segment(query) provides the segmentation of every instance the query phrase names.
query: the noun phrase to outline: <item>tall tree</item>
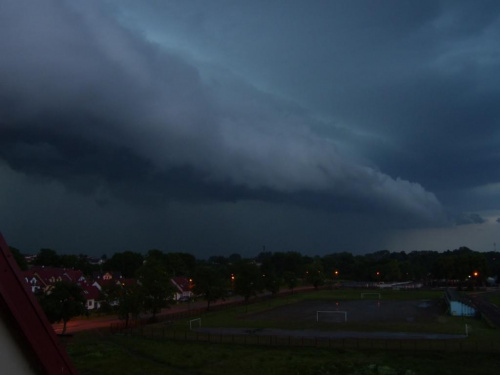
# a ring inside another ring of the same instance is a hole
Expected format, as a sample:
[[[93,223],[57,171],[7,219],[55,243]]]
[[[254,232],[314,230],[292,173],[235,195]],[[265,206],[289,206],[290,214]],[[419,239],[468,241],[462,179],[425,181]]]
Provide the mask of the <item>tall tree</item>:
[[[280,288],[280,279],[277,275],[275,267],[273,263],[270,255],[263,258],[260,269],[262,274],[264,286],[266,290],[270,291],[274,295],[278,293]]]
[[[28,269],[28,265],[26,260],[19,250],[18,249],[13,247],[9,247],[10,250],[17,264],[21,270],[26,270]]]
[[[52,323],[63,321],[63,327],[62,334],[66,333],[67,323],[71,318],[88,313],[85,306],[86,302],[82,288],[76,284],[63,281],[55,283],[53,287],[47,293],[40,296],[39,299],[41,305],[47,316],[48,320]]]
[[[323,267],[319,259],[316,259],[315,261],[307,266],[306,276],[306,280],[311,284],[313,285],[316,290],[319,286],[324,284],[325,276],[324,272]]]
[[[221,268],[221,266],[209,265],[207,264],[198,266],[195,273],[193,281],[193,291],[195,295],[201,295],[207,303],[207,310],[210,310],[210,304],[224,298],[226,296],[229,282],[225,276],[225,272]]]
[[[152,313],[152,320],[156,320],[156,314],[162,310],[160,309],[169,306],[172,302],[174,288],[171,282],[171,275],[167,271],[161,262],[154,258],[148,258],[137,272],[137,277],[138,281],[141,286],[144,297],[144,308]]]
[[[291,271],[287,271],[283,273],[283,278],[287,286],[291,291],[293,294],[294,289],[298,284],[298,280],[296,274],[293,272]]]
[[[244,261],[242,261],[234,266],[234,289],[235,293],[243,297],[247,303],[251,296],[255,296],[259,292],[263,290],[263,282],[261,273],[259,268],[256,264]]]
[[[144,297],[143,290],[140,286],[136,284],[129,286],[113,283],[104,290],[103,297],[109,307],[116,306],[115,310],[118,316],[118,318],[125,321],[125,326],[128,327],[129,325],[130,318],[137,319],[139,315],[144,309]]]
[[[144,257],[139,253],[128,251],[124,251],[126,252],[116,253],[104,264],[103,269],[106,271],[117,271],[121,273],[123,277],[128,278],[133,278],[138,269],[143,265]]]
[[[46,266],[59,267],[61,262],[60,256],[59,256],[55,250],[46,248],[41,248],[43,249],[40,249],[34,261],[34,264],[38,266]]]

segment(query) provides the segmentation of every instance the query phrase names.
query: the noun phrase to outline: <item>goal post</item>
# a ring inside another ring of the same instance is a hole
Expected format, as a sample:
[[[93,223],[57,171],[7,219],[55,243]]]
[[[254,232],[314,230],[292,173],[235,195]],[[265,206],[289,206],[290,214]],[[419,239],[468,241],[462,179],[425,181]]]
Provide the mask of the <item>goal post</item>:
[[[365,299],[366,296],[371,296],[369,295],[373,296],[374,295],[378,296],[379,301],[381,298],[381,293],[376,293],[370,292],[372,293],[361,293],[361,299]]]
[[[193,328],[193,326],[198,327],[198,328],[201,327],[201,318],[196,318],[189,321],[189,327],[191,331]]]
[[[344,316],[344,322],[347,322],[347,311],[317,311],[316,315],[317,321],[318,322],[319,322],[319,318],[320,314],[340,314]]]

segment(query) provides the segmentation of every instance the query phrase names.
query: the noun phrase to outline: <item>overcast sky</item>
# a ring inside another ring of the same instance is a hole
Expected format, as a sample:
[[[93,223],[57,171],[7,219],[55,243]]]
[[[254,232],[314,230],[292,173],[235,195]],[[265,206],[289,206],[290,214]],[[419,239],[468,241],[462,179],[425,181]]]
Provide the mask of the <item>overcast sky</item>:
[[[359,254],[376,251],[446,250],[466,246],[479,251],[492,251],[500,237],[500,2],[494,1],[356,1],[289,1],[57,0],[0,0],[0,229],[9,244],[31,254],[46,246],[62,253],[112,254],[117,251],[186,251],[200,257],[237,253],[254,257],[265,247],[267,251],[296,251],[311,255],[347,251]]]

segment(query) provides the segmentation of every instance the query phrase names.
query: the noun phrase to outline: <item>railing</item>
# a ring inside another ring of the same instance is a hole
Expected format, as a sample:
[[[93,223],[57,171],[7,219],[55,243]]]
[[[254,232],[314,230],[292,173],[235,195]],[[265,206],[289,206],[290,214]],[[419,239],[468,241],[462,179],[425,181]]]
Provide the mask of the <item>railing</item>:
[[[500,347],[485,341],[477,341],[469,339],[443,340],[419,339],[395,339],[375,338],[371,339],[363,338],[343,338],[307,337],[246,334],[218,334],[185,330],[177,330],[170,327],[149,327],[143,326],[123,332],[130,335],[153,339],[216,344],[246,345],[276,347],[306,347],[340,349],[365,350],[408,351],[459,352],[500,353]]]

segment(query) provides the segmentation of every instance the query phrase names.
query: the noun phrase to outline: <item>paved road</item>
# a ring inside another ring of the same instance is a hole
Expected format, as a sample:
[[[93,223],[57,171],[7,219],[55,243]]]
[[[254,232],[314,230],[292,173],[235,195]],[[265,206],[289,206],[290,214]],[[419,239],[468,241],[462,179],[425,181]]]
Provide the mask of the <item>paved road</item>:
[[[124,322],[113,315],[111,316],[107,315],[105,316],[92,316],[88,318],[78,318],[71,320],[67,323],[67,328],[66,333],[74,333],[82,331],[111,327],[110,324]],[[170,308],[162,310],[157,316],[167,316],[175,313],[188,311],[192,309],[201,309],[206,306],[206,302],[202,301],[196,301],[198,302],[184,303],[174,305]],[[57,323],[52,325],[56,333],[61,334],[63,327],[63,323]],[[211,305],[216,305],[233,302],[235,300],[228,300],[224,301],[220,301]],[[147,318],[151,315],[141,315],[141,318]]]

